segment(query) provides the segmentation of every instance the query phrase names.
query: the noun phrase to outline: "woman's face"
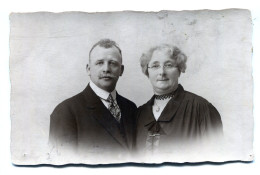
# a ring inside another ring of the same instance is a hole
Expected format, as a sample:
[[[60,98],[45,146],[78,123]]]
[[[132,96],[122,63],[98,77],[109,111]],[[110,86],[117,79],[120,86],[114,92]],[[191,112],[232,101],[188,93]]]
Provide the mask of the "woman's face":
[[[176,66],[175,60],[171,59],[170,55],[167,51],[163,50],[155,50],[149,63],[148,66],[149,79],[153,87],[155,94],[156,94],[160,95],[169,93],[175,90],[178,86],[178,79],[180,75],[179,69]]]

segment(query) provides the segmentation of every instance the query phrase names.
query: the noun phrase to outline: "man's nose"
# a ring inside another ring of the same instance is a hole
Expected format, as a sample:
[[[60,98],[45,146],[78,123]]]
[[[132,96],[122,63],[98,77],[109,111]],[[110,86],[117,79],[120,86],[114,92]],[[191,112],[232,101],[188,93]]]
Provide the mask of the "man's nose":
[[[104,72],[109,72],[111,68],[110,67],[109,63],[107,62],[104,63],[102,68]]]

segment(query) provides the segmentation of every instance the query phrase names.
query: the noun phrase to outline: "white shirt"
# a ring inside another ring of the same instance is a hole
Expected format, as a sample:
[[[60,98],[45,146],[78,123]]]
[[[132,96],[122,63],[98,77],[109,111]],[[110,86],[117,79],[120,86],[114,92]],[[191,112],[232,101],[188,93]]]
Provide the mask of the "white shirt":
[[[157,121],[161,114],[167,104],[171,99],[172,98],[168,98],[163,100],[155,99],[154,98],[154,103],[152,107],[154,117],[156,121]]]
[[[102,102],[106,107],[107,109],[109,105],[109,102],[105,100],[108,99],[110,93],[100,88],[96,85],[90,80],[90,84],[89,82],[91,88],[95,93],[98,97],[99,96]],[[116,90],[114,89],[111,93],[112,96],[115,102],[116,102]]]

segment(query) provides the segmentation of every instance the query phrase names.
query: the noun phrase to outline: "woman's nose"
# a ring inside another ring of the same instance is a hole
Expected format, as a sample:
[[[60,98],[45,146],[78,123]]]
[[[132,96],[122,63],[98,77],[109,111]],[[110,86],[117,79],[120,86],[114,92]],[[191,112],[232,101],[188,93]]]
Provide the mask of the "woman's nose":
[[[158,69],[158,73],[161,75],[165,74],[165,70],[164,66],[160,66]]]

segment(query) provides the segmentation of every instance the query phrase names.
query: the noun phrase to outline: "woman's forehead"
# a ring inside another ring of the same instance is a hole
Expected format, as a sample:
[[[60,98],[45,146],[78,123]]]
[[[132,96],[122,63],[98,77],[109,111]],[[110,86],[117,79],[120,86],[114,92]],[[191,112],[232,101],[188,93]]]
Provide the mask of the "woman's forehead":
[[[176,60],[172,59],[171,55],[171,51],[168,49],[161,49],[159,50],[155,50],[152,55],[150,62],[168,62],[166,61],[172,62]]]

